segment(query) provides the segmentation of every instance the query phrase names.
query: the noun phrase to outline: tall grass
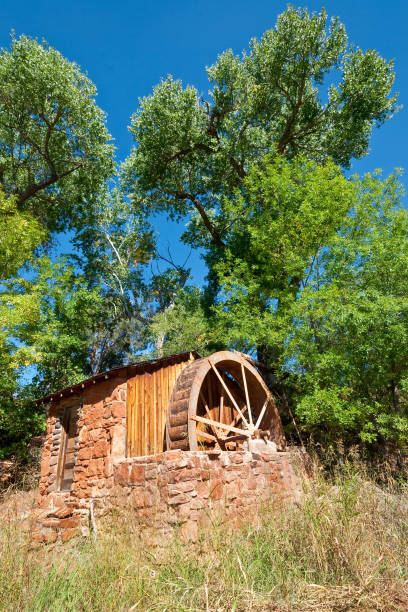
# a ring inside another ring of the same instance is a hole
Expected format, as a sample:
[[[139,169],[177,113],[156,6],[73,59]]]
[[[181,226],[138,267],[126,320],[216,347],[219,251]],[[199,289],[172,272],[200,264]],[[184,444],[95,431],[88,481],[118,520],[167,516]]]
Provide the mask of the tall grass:
[[[16,516],[4,520],[0,530],[0,611],[109,611],[124,610],[175,611],[203,611],[370,610],[408,610],[408,487],[404,482],[390,483],[387,489],[381,489],[360,470],[346,466],[341,473],[329,479],[318,476],[315,482],[306,485],[303,497],[297,504],[266,507],[254,523],[235,530],[227,525],[214,525],[201,533],[198,543],[185,545],[176,536],[159,547],[149,547],[143,544],[129,514],[118,514],[108,530],[98,532],[98,539],[75,540],[63,546],[45,547],[32,550]]]

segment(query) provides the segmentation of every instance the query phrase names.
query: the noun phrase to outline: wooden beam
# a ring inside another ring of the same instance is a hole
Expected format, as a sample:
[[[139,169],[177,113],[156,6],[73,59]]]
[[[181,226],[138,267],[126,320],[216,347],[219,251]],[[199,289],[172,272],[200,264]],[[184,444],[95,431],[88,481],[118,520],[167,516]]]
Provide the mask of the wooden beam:
[[[197,429],[196,430],[196,435],[208,440],[215,441],[216,443],[217,439],[216,437],[201,430]]]
[[[208,425],[216,427],[237,433],[246,437],[251,437],[251,432],[236,428],[229,425],[222,424],[207,418],[201,417],[197,415],[190,417],[196,421],[204,423]]]
[[[199,395],[199,396],[205,408],[207,416],[211,421],[212,419],[211,414],[209,410],[208,406],[205,400],[201,389]],[[213,433],[214,433],[216,437],[218,433],[214,426],[212,426]]]
[[[228,438],[223,438],[222,441],[225,444],[229,442],[237,441],[248,437],[246,434],[236,434],[238,435],[227,437]]]

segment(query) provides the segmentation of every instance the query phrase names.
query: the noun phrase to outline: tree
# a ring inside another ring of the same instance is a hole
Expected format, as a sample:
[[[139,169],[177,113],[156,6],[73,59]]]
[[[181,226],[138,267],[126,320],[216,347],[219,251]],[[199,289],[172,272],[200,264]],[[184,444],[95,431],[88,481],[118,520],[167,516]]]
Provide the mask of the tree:
[[[329,249],[319,249],[310,274],[310,281],[292,310],[293,322],[285,353],[286,367],[291,373],[297,414],[308,433],[323,442],[341,438],[346,445],[359,440],[368,443],[391,442],[401,447],[407,446],[408,440],[408,239],[408,213],[401,205],[402,190],[395,174],[382,182],[379,175],[367,176],[360,181],[354,203]]]
[[[83,266],[83,272],[90,288],[99,286],[104,302],[103,314],[90,340],[92,348],[92,372],[108,369],[129,360],[137,360],[142,352],[150,354],[152,338],[149,324],[156,315],[170,313],[180,292],[189,278],[189,271],[186,267],[188,258],[182,265],[176,264],[169,250],[167,257],[157,252],[154,233],[149,222],[139,214],[118,187],[105,194],[96,211],[93,225],[84,228],[77,236],[75,243],[86,256],[85,266],[82,259],[74,258],[77,264]],[[160,355],[164,337],[159,333],[154,334],[155,355]]]
[[[201,98],[194,87],[183,88],[181,82],[168,77],[155,87],[152,95],[140,100],[139,110],[132,116],[130,129],[137,143],[123,167],[123,180],[137,207],[145,212],[164,211],[177,218],[188,217],[189,229],[183,239],[195,246],[200,245],[210,250],[224,248],[231,226],[236,220],[224,206],[224,198],[229,197],[241,186],[251,164],[260,160],[271,150],[290,159],[299,153],[320,163],[329,157],[346,168],[353,157],[360,158],[366,154],[372,129],[387,120],[395,110],[396,97],[390,94],[394,76],[392,62],[385,61],[373,50],[363,51],[349,47],[344,27],[336,18],[327,26],[327,13],[311,14],[306,10],[289,7],[278,19],[275,29],[266,32],[260,41],[253,39],[250,44],[250,52],[239,57],[230,50],[220,55],[216,64],[206,70],[212,87],[208,100]],[[325,78],[332,82],[324,89]]]
[[[18,211],[15,197],[8,197],[0,190],[0,350],[0,458],[16,450],[25,450],[24,441],[37,432],[42,420],[23,398],[17,399],[19,391],[19,373],[23,367],[33,362],[33,353],[30,347],[20,346],[14,332],[18,326],[26,324],[37,317],[37,302],[32,295],[23,295],[17,291],[15,277],[19,269],[35,259],[35,251],[46,235],[44,229],[27,211]]]
[[[0,184],[5,194],[14,195],[18,211],[29,211],[50,231],[75,228],[92,216],[92,208],[101,187],[113,171],[113,149],[110,136],[106,129],[104,113],[95,105],[96,89],[92,82],[82,73],[77,65],[68,61],[56,49],[22,35],[18,40],[13,36],[10,50],[3,49],[0,55]]]
[[[50,233],[70,228],[77,231],[92,225],[96,206],[114,169],[111,138],[106,128],[104,114],[95,104],[96,88],[80,69],[47,44],[22,36],[18,39],[13,35],[10,50],[3,49],[0,54],[0,264],[0,345],[1,361],[0,388],[0,444],[4,452],[21,451],[31,435],[37,433],[43,419],[33,406],[32,397],[83,377],[89,366],[89,338],[92,332],[91,323],[100,322],[102,309],[100,295],[95,288],[90,292],[84,281],[76,280],[74,272],[62,264],[54,266],[45,260],[37,261],[41,248],[50,244]],[[38,367],[34,386],[24,384],[26,371]]]
[[[103,311],[101,295],[97,290],[90,291],[85,282],[64,259],[53,264],[46,256],[33,262],[30,272],[30,281],[21,276],[15,276],[3,282],[0,294],[0,444],[3,454],[18,453],[24,455],[26,444],[32,436],[41,433],[44,423],[43,411],[35,406],[33,400],[47,393],[79,381],[90,371],[90,336]],[[32,377],[32,383],[26,383]]]
[[[14,282],[13,293],[30,301],[36,305],[35,315],[30,318],[16,320],[8,333],[18,340],[16,352],[31,350],[31,360],[26,359],[24,365],[36,364],[36,372],[31,390],[37,397],[76,382],[91,374],[91,334],[103,312],[103,303],[101,293],[99,289],[90,290],[84,278],[79,275],[63,256],[53,263],[47,256],[37,261],[33,269],[34,277],[29,284],[22,278]]]
[[[106,190],[95,209],[93,222],[79,231],[74,243],[83,256],[73,258],[75,265],[80,267],[90,289],[98,288],[103,300],[103,310],[89,340],[92,349],[91,370],[93,374],[119,365],[144,349],[147,341],[146,330],[153,308],[152,297],[147,278],[148,267],[155,254],[155,244],[153,232],[150,223],[136,215],[134,209],[118,188],[114,187],[110,191]]]
[[[21,390],[18,378],[18,369],[22,362],[13,353],[15,348],[5,339],[4,334],[0,333],[0,460],[14,453],[26,455],[26,445],[32,436],[39,434],[43,430],[45,422],[44,414],[34,409],[31,401],[25,397]]]
[[[236,221],[230,229],[224,251],[210,263],[219,288],[213,307],[219,336],[229,345],[242,350],[261,353],[264,346],[269,350],[261,357],[275,369],[277,379],[282,367],[286,340],[291,331],[293,305],[309,283],[315,259],[322,249],[329,248],[353,204],[355,185],[343,176],[339,167],[329,160],[324,166],[302,158],[289,159],[271,154],[261,163],[251,168],[240,193],[223,204]]]

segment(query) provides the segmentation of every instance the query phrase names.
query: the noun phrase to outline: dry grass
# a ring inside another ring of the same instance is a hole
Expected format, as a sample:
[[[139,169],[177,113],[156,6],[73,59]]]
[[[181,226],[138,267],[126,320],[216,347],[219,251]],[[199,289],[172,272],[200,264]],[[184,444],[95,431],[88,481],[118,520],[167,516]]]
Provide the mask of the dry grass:
[[[181,544],[176,537],[159,549],[143,546],[129,516],[117,517],[114,527],[98,535],[98,539],[77,540],[64,546],[31,550],[17,520],[19,510],[13,511],[12,497],[6,502],[8,511],[3,511],[0,533],[0,611],[114,611],[119,610],[152,611],[230,611],[243,612],[313,610],[321,612],[355,610],[408,611],[408,485],[391,482],[386,489],[379,489],[361,470],[348,467],[330,480],[320,477],[306,487],[302,501],[297,505],[266,508],[255,524],[233,531],[226,525],[217,525],[203,533],[195,545]]]

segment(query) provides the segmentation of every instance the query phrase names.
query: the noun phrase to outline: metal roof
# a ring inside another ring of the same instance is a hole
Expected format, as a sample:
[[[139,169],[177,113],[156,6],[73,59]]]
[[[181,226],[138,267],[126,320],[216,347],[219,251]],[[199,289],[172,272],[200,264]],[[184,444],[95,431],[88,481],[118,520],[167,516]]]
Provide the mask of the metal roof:
[[[201,356],[195,351],[186,351],[155,359],[137,362],[117,367],[105,372],[99,373],[89,378],[67,387],[54,393],[49,394],[35,401],[37,405],[67,396],[79,391],[92,384],[96,384],[98,381],[107,379],[113,376],[117,375],[121,372],[125,372],[127,376],[133,375],[139,370],[147,369],[150,367],[163,366],[169,364],[173,361],[177,361],[192,356],[197,359]]]

